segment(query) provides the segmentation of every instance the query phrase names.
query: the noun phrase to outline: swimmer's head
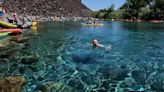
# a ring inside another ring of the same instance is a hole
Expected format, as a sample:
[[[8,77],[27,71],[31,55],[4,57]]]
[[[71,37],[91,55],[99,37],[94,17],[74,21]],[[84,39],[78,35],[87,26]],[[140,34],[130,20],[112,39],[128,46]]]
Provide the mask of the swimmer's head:
[[[98,42],[97,39],[94,38],[92,41],[93,46],[97,47],[98,46]]]

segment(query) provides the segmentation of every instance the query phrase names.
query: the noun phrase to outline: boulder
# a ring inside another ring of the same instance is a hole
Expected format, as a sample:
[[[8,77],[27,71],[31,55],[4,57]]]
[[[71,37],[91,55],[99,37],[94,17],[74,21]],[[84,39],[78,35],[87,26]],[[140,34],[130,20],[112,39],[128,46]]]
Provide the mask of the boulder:
[[[20,90],[22,86],[25,81],[25,78],[22,76],[8,76],[10,77],[6,77],[2,79],[0,79],[0,92],[20,92]]]
[[[39,60],[39,56],[37,55],[29,55],[31,56],[26,56],[21,59],[21,63],[26,64],[31,64],[35,63]]]
[[[6,46],[4,44],[0,43],[0,48],[4,48]]]
[[[27,37],[17,36],[15,37],[14,37],[11,39],[9,40],[12,41],[19,43],[23,43],[26,42],[31,38]]]
[[[61,83],[57,83],[52,81],[44,83],[39,87],[39,89],[35,91],[37,92],[80,92],[78,91],[77,90],[70,87]]]

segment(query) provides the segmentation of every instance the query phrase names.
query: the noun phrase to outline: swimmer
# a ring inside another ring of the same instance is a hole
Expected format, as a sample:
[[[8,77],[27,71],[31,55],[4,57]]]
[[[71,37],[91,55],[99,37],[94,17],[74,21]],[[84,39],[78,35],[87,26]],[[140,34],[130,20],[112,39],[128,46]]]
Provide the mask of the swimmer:
[[[112,45],[106,46],[103,45],[98,43],[97,39],[93,39],[92,42],[93,47],[98,48],[104,48],[109,51],[110,49],[111,51]]]
[[[104,46],[103,45],[98,43],[97,39],[93,39],[92,42],[93,47],[99,48],[100,47],[106,47]]]

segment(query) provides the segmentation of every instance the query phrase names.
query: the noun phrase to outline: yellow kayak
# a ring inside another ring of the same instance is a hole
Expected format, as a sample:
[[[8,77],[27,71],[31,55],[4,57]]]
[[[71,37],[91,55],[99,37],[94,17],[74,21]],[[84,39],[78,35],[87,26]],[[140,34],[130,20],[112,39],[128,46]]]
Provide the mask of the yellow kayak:
[[[2,32],[4,33],[0,33],[0,37],[3,36],[5,36],[11,33],[12,32]]]
[[[0,26],[2,26],[8,28],[17,28],[17,25],[15,25],[1,21],[0,22]]]
[[[103,26],[103,24],[93,24],[81,23],[82,26]]]
[[[32,27],[36,27],[38,23],[36,22],[38,21],[32,21]]]
[[[32,26],[31,29],[33,31],[37,31],[37,27],[36,26]]]

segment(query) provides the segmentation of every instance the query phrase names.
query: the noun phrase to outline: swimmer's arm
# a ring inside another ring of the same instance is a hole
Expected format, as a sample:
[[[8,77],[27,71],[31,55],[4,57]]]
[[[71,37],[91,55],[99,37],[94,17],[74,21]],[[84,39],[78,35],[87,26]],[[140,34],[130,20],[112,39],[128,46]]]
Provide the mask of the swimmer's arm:
[[[98,44],[98,46],[104,48],[105,46],[101,44]]]

